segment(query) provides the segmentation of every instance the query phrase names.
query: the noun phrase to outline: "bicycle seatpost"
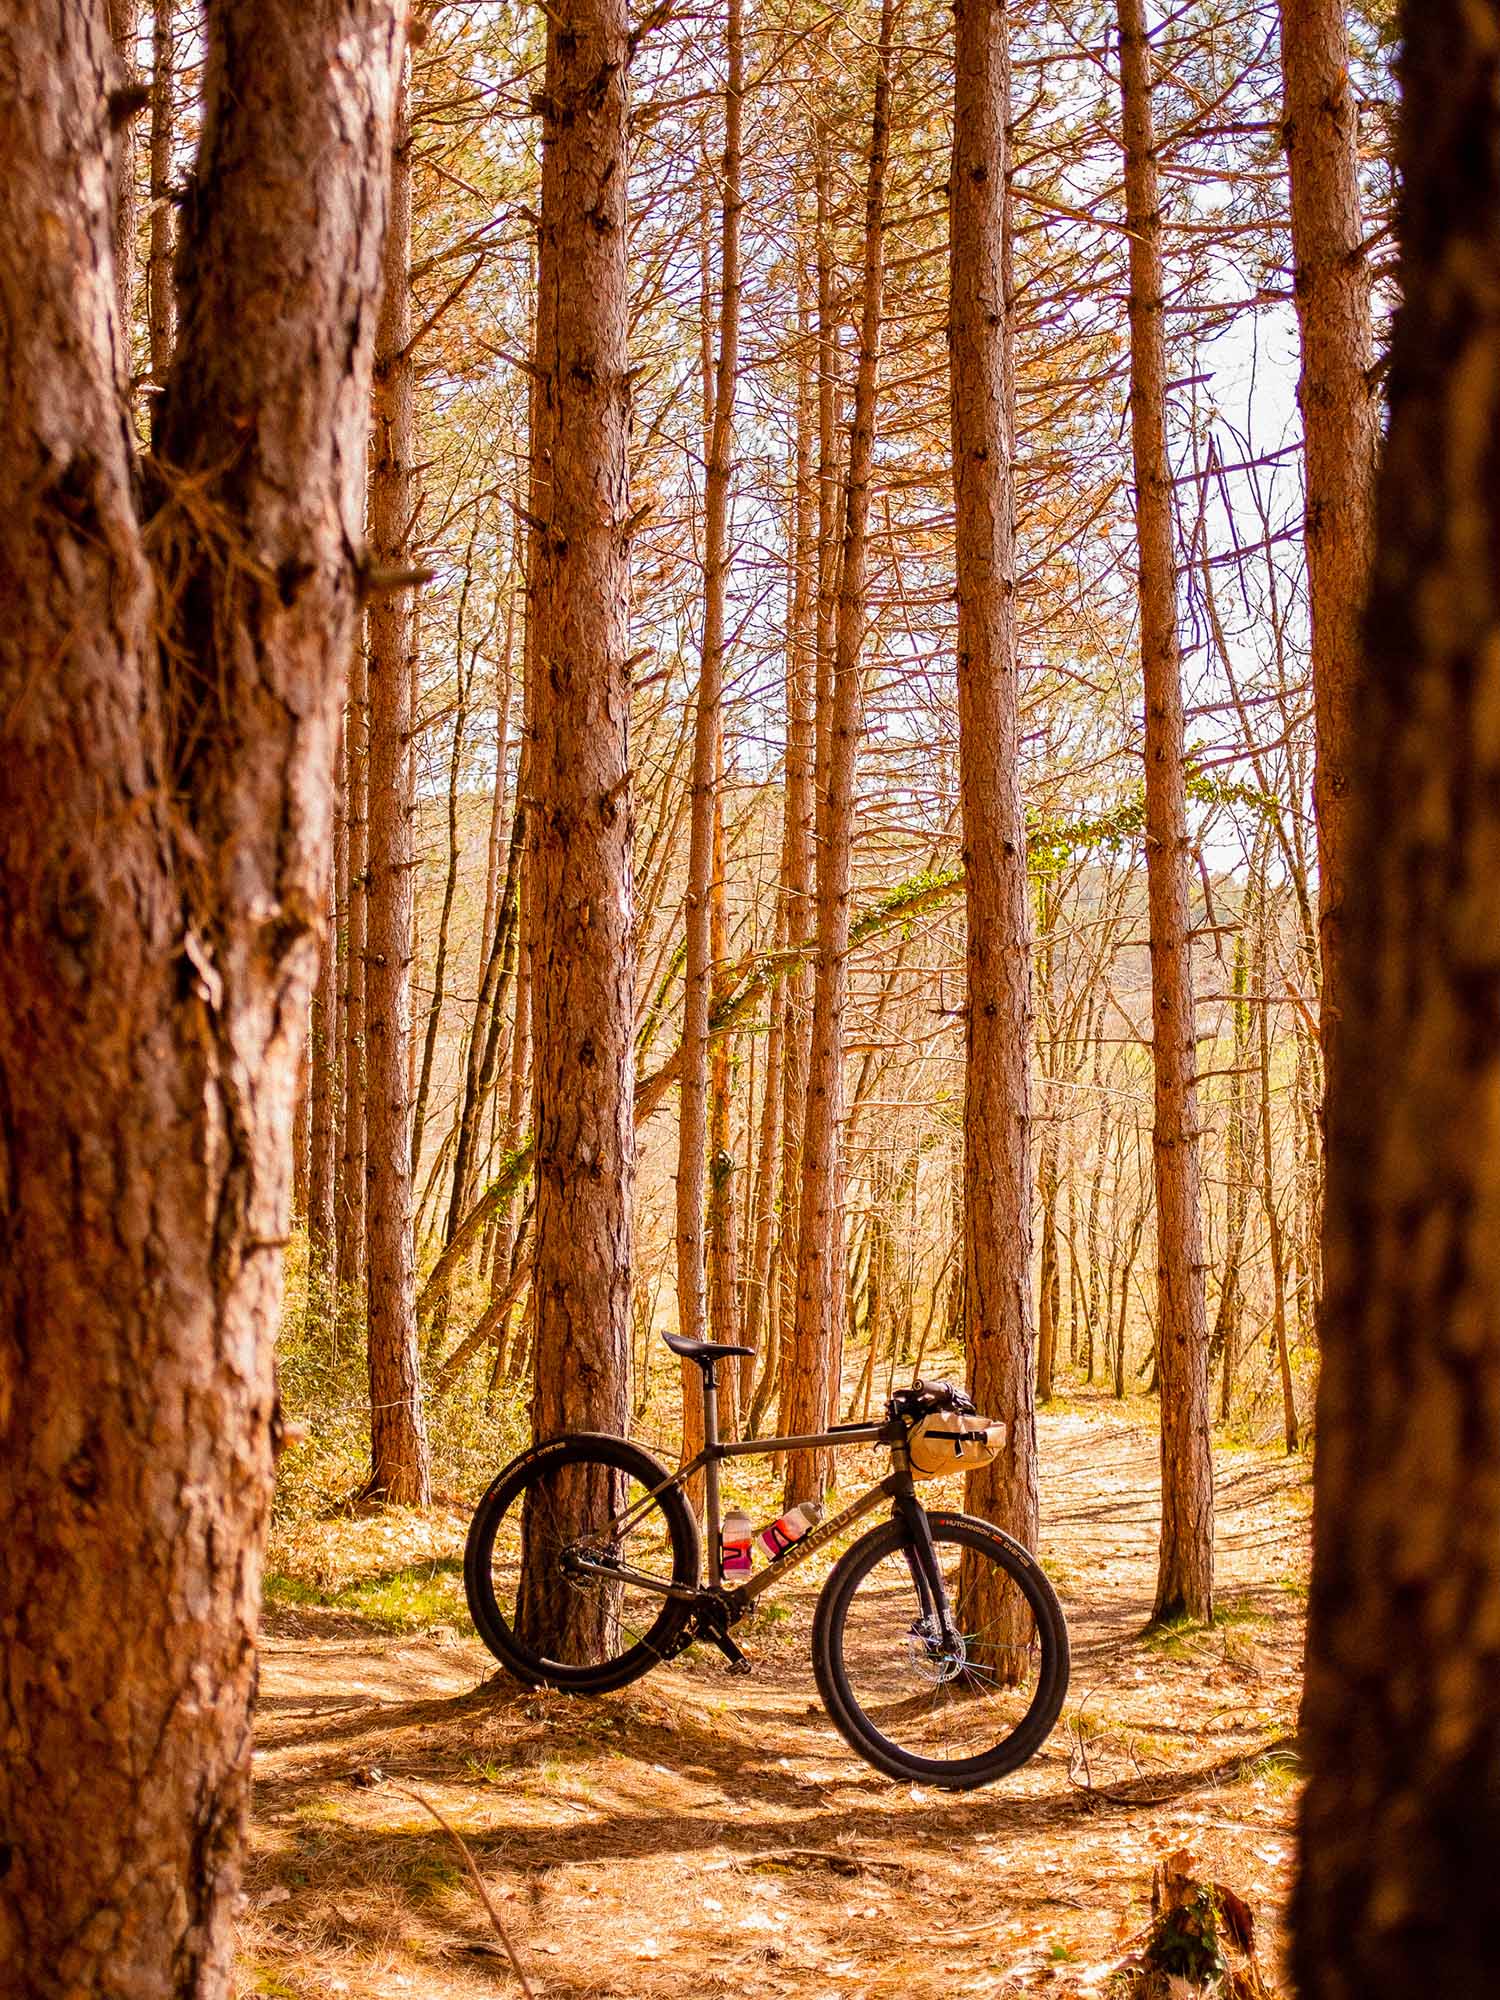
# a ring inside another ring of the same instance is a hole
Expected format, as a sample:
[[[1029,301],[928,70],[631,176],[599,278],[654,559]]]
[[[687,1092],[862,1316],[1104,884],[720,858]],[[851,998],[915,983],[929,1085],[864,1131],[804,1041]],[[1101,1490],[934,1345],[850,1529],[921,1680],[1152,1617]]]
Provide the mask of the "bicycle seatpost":
[[[710,1456],[705,1469],[705,1500],[708,1578],[710,1586],[717,1588],[722,1582],[720,1537],[721,1527],[719,1479],[719,1465],[716,1457]],[[703,1434],[705,1449],[712,1454],[718,1446],[717,1380],[715,1365],[709,1361],[702,1369]]]

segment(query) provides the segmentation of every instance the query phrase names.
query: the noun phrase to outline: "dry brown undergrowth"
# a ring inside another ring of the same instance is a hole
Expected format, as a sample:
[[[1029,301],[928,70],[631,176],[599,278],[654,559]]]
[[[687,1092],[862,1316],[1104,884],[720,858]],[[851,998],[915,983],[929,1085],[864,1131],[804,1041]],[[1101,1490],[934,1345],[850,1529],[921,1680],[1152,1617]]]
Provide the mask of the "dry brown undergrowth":
[[[931,1994],[1098,1993],[1147,1922],[1153,1866],[1187,1846],[1202,1877],[1231,1885],[1257,1912],[1263,1966],[1273,1968],[1288,1873],[1295,1770],[1283,1745],[1294,1725],[1306,1556],[1307,1466],[1261,1453],[1224,1450],[1218,1459],[1221,1626],[1142,1639],[1154,1575],[1156,1442],[1148,1411],[1097,1401],[1042,1413],[1044,1554],[1067,1608],[1074,1641],[1074,1677],[1064,1719],[1042,1756],[998,1788],[958,1797],[889,1784],[847,1752],[818,1707],[806,1656],[814,1578],[745,1641],[757,1673],[736,1682],[696,1654],[616,1696],[587,1702],[486,1680],[491,1663],[462,1620],[455,1570],[467,1519],[463,1508],[325,1524],[272,1548],[283,1575],[268,1615],[259,1737],[256,1837],[243,1930],[243,1994],[451,1999],[518,1990],[452,1843],[400,1787],[416,1788],[462,1833],[539,1994],[641,1999],[706,1994],[886,2000]]]

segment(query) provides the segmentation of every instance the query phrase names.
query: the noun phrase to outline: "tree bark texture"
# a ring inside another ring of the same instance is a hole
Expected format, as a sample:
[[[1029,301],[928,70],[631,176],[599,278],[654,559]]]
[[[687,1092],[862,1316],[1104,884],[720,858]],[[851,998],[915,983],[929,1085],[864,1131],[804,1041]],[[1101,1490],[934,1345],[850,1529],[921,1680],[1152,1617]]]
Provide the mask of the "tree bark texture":
[[[1304,430],[1307,563],[1317,752],[1314,784],[1318,837],[1323,1042],[1326,1050],[1343,1013],[1340,971],[1347,889],[1347,798],[1356,724],[1352,704],[1370,552],[1380,414],[1375,380],[1369,271],[1360,193],[1358,104],[1350,76],[1345,0],[1280,0],[1281,51],[1285,84],[1284,135],[1288,158],[1295,297],[1303,355],[1299,395]]]
[[[968,1386],[980,1408],[1010,1426],[1006,1450],[993,1464],[968,1475],[965,1505],[1032,1548],[1036,1542],[1038,1509],[1034,1404],[1031,1275],[1030,1065],[1033,1028],[1027,847],[1020,784],[1020,728],[1015,616],[1012,310],[1007,204],[1010,84],[1007,8],[984,0],[959,0],[955,10],[955,116],[950,191],[950,381],[956,532],[958,722],[967,933],[962,1225]],[[1001,1606],[975,1606],[976,1614],[1000,1619],[1002,1636],[1024,1642],[1026,1612],[1013,1592]]]
[[[538,1437],[566,1430],[623,1431],[626,1424],[632,1235],[634,947],[628,677],[629,389],[627,343],[628,18],[624,0],[578,0],[565,23],[550,15],[544,97],[538,346],[537,448],[551,460],[539,540],[541,613],[528,784],[536,805],[530,857],[536,1158],[534,1416]],[[517,1618],[528,1639],[585,1647],[591,1635],[579,1625],[602,1611],[531,1563],[528,1545]],[[597,1505],[601,1495],[579,1492],[579,1506]]]
[[[1328,1073],[1328,1159],[1312,1582],[1303,1723],[1308,1769],[1293,1917],[1295,1971],[1304,2000],[1392,2000],[1418,1993],[1473,2000],[1500,1989],[1493,1860],[1500,1841],[1500,563],[1500,6],[1493,0],[1433,0],[1404,7],[1399,140],[1401,294],[1389,369],[1390,427],[1380,479],[1371,599],[1354,699],[1358,714],[1343,941],[1346,1002]]]
[[[413,690],[417,654],[415,605],[409,589],[376,594],[368,611],[368,865],[365,1000],[366,1054],[366,1329],[371,1408],[371,1467],[368,1494],[412,1505],[426,1505],[431,1493],[416,1323],[409,1069],[413,898]],[[371,560],[378,570],[409,568],[414,505],[415,420],[409,277],[412,205],[409,57],[403,67],[396,108],[382,295],[377,328],[368,495]]]
[[[30,0],[0,28],[0,166],[8,225],[0,235],[0,767],[0,1512],[10,1528],[0,1580],[0,1958],[8,1991],[28,1997],[227,1995],[247,1793],[261,1559],[278,1422],[272,1347],[287,1226],[293,1093],[324,918],[338,705],[356,618],[359,498],[400,14],[393,5],[217,0],[208,7],[204,114],[181,259],[182,334],[160,414],[151,486],[136,486],[116,346],[103,11],[78,0]]]
[[[1153,1014],[1153,1159],[1157,1222],[1158,1303],[1157,1324],[1161,1419],[1162,1515],[1155,1616],[1213,1616],[1213,1483],[1199,1169],[1195,1021],[1191,957],[1190,852],[1186,805],[1185,734],[1177,618],[1172,488],[1166,424],[1167,373],[1160,206],[1145,0],[1117,0],[1130,267],[1131,405],[1145,729],[1146,845]]]
[[[857,751],[861,709],[860,680],[866,617],[865,575],[870,482],[873,464],[883,299],[885,206],[893,67],[894,0],[882,0],[867,180],[860,346],[850,433],[843,547],[835,626],[826,786],[819,799],[816,867],[818,956],[815,971],[803,1152],[796,1307],[788,1366],[786,1425],[791,1435],[824,1429],[837,1413],[845,1295],[842,1201],[843,1021],[846,995]],[[789,1452],[785,1478],[785,1505],[822,1496],[833,1474],[833,1453],[827,1449]]]

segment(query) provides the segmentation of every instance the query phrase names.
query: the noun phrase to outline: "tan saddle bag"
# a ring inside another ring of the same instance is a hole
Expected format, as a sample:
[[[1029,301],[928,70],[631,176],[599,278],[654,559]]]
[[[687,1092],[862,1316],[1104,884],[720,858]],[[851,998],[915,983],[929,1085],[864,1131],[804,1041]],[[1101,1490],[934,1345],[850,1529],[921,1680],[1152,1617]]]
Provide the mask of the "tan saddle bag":
[[[936,1477],[990,1463],[1004,1450],[1009,1430],[1004,1421],[940,1410],[921,1417],[908,1434],[907,1446],[913,1475],[920,1478]]]

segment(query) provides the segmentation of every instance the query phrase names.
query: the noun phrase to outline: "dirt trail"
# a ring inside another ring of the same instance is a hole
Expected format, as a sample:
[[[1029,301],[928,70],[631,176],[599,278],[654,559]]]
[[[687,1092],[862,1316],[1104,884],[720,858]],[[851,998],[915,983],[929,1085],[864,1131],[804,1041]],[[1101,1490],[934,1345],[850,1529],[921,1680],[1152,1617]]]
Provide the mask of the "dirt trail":
[[[1271,1957],[1287,1880],[1295,1774],[1280,1744],[1294,1727],[1306,1562],[1308,1467],[1259,1452],[1218,1454],[1219,1626],[1210,1633],[1141,1640],[1154,1582],[1158,1450],[1145,1405],[1128,1412],[1100,1399],[1042,1415],[1043,1557],[1069,1613],[1075,1664],[1065,1717],[1041,1756],[997,1788],[959,1796],[888,1783],[847,1752],[818,1707],[806,1653],[815,1576],[744,1640],[757,1671],[743,1681],[694,1656],[613,1697],[587,1702],[488,1679],[492,1662],[463,1623],[395,1637],[352,1610],[271,1607],[265,1632],[254,1843],[241,1989],[277,1995],[467,1996],[516,1990],[454,1850],[402,1785],[419,1791],[463,1832],[540,1995],[898,1997],[1027,1992],[1088,1993],[1145,1915],[1153,1856],[1188,1844],[1209,1876],[1231,1883],[1259,1913]],[[363,1559],[373,1573],[396,1551],[451,1589],[467,1516],[458,1508],[420,1522],[386,1517]]]

